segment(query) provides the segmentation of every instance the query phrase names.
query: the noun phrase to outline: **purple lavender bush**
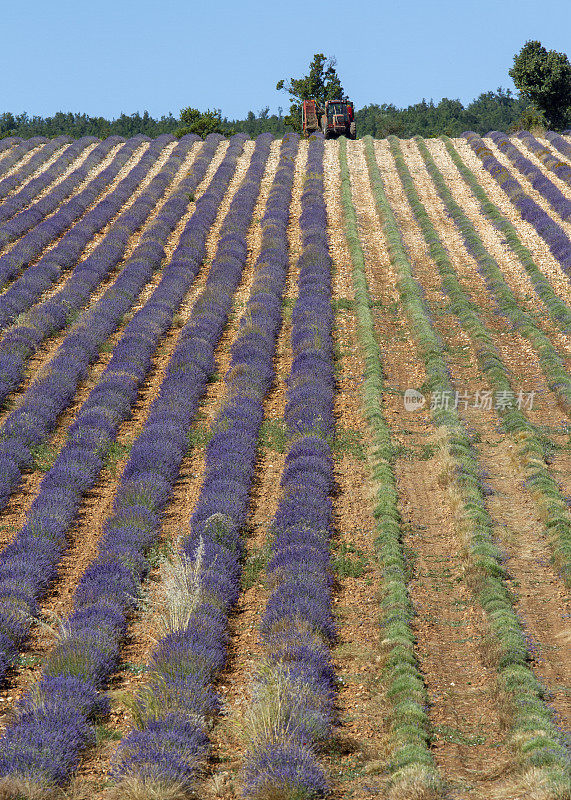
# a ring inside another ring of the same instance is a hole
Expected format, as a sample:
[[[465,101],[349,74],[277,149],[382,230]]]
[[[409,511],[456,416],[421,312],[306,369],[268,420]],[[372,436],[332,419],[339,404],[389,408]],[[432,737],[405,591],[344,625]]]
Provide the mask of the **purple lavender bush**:
[[[14,167],[29,151],[42,146],[48,146],[49,140],[41,135],[27,140],[18,139],[12,143],[16,145],[11,151],[4,156],[0,162],[0,176],[4,175]],[[3,143],[8,140],[2,140]],[[15,137],[10,138],[15,139]]]
[[[103,200],[84,214],[62,238],[41,257],[39,261],[25,269],[23,273],[0,297],[0,331],[18,315],[27,310],[45,290],[62,277],[64,271],[76,264],[83,250],[93,236],[117,215],[137,185],[133,183],[133,176],[141,175],[141,181],[145,173],[137,171],[135,166],[126,178]],[[107,168],[102,171],[73,201],[80,211],[92,205],[100,193],[104,191],[143,141],[143,137],[134,137],[121,148]],[[0,215],[7,204],[6,202],[0,209]]]
[[[549,148],[544,146],[534,137],[527,131],[521,131],[516,134],[530,151],[558,177],[562,180],[571,185],[571,166],[567,163],[555,157]]]
[[[22,379],[27,361],[45,339],[65,327],[97,288],[103,279],[121,261],[131,236],[142,227],[156,204],[164,193],[171,168],[179,161],[176,156],[173,162],[157,175],[129,209],[119,215],[104,238],[88,257],[76,264],[68,281],[58,292],[29,312],[21,323],[8,330],[0,343],[0,402],[10,393],[15,390]],[[165,142],[156,140],[136,166],[103,203],[104,208],[94,208],[79,225],[72,229],[46,257],[24,274],[0,299],[0,321],[8,319],[38,288],[37,284],[43,285],[57,279],[63,266],[71,265],[96,229],[103,227],[119,210],[153,165]],[[217,138],[208,144],[208,150],[213,154]],[[146,253],[142,245],[136,250],[141,256]]]
[[[21,473],[30,459],[31,449],[44,441],[54,426],[57,418],[74,396],[78,384],[97,355],[99,347],[120,324],[123,317],[165,257],[163,246],[166,242],[168,231],[172,231],[183,212],[180,207],[178,218],[166,203],[161,212],[166,225],[162,232],[148,230],[143,233],[139,242],[114,283],[99,300],[82,314],[49,363],[49,368],[43,371],[24,394],[20,406],[8,416],[0,429],[0,454],[13,468],[0,476],[0,508],[4,506],[10,494],[18,484],[14,467]],[[6,381],[12,380],[19,369],[28,341],[41,341],[41,327],[49,331],[54,322],[62,327],[65,323],[65,309],[55,305],[53,317],[46,308],[29,316],[28,327],[4,338],[3,346],[8,348],[8,357],[4,362],[1,376]],[[152,207],[165,192],[193,142],[182,139],[161,171],[149,186],[150,196],[144,203]]]
[[[16,188],[18,184],[38,170],[63,144],[71,142],[62,152],[53,164],[42,172],[38,176],[27,182],[25,186],[3,202],[0,208],[0,222],[6,220],[26,205],[33,201],[37,194],[45,188],[68,168],[76,159],[80,157],[85,149],[93,143],[98,142],[96,138],[88,136],[75,141],[65,137],[58,137],[52,140],[32,157],[23,168],[13,175],[0,181],[0,197],[5,198],[8,193]]]
[[[2,746],[7,757],[0,756],[0,771],[16,780],[25,779],[43,786],[64,782],[79,760],[82,749],[92,740],[93,720],[105,710],[105,700],[98,692],[117,663],[120,644],[143,577],[149,568],[144,555],[157,536],[161,512],[169,496],[186,448],[187,429],[214,368],[213,350],[221,334],[241,272],[235,260],[245,261],[246,251],[240,246],[239,251],[224,233],[246,232],[269,149],[268,137],[263,137],[256,147],[254,163],[236,197],[222,227],[222,237],[202,295],[182,331],[157,399],[153,402],[144,431],[134,445],[115,500],[113,516],[106,523],[98,557],[84,573],[74,599],[74,610],[66,625],[66,633],[48,660],[36,693],[24,699],[16,723],[7,730]],[[172,263],[184,271],[195,257],[197,266],[204,257],[206,236],[229,182],[245,138],[235,136],[208,192],[198,201],[196,212],[184,232]],[[151,725],[174,749],[181,740],[200,750],[205,736],[192,730],[189,721],[172,719],[158,720]],[[69,743],[65,755],[38,736],[38,729],[55,731],[54,743],[64,739]],[[68,695],[56,694],[52,703],[52,687],[73,678]],[[201,635],[211,637],[217,623],[215,609]],[[194,685],[188,678],[174,686],[177,693]],[[188,714],[195,714],[197,702],[189,697],[187,704]],[[134,742],[133,747],[150,756],[145,742]],[[249,215],[244,215],[244,201],[250,199]],[[151,461],[149,454],[160,449],[160,456]],[[209,658],[219,660],[216,645]],[[23,732],[28,724],[32,740]],[[26,762],[22,761],[22,750],[26,749]],[[216,702],[209,692],[209,704]],[[28,723],[28,711],[35,717]],[[176,773],[176,757],[172,766]]]
[[[509,159],[519,172],[527,177],[533,187],[549,204],[560,217],[565,221],[571,217],[571,202],[547,177],[544,172],[523,155],[519,149],[515,146],[505,134],[495,131],[486,134]]]
[[[110,137],[99,144],[69,176],[55,186],[42,198],[0,224],[0,247],[4,247],[23,236],[11,249],[0,257],[0,283],[3,283],[36,258],[43,248],[59,237],[85,210],[80,200],[90,194],[88,188],[67,203],[63,204],[81,183],[87,179],[90,170],[99,165],[117,144],[117,137]],[[51,180],[57,179],[58,175],[53,165],[48,172]],[[12,197],[8,202],[8,213],[11,213]],[[77,154],[77,146],[72,145]]]
[[[56,576],[58,562],[67,544],[65,534],[76,514],[83,496],[93,484],[103,465],[106,450],[115,438],[119,424],[127,418],[138,396],[138,389],[150,369],[152,355],[160,338],[171,325],[173,316],[195,276],[202,257],[181,268],[180,258],[188,255],[188,249],[180,243],[170,263],[166,266],[159,284],[149,299],[128,324],[101,378],[83,405],[68,432],[68,439],[42,483],[23,530],[0,556],[0,628],[6,635],[15,634],[0,647],[1,678],[27,637],[27,630],[22,630],[19,619],[13,615],[16,591],[20,616],[33,617],[36,612],[36,602]],[[200,182],[216,148],[217,138],[213,143],[206,143],[188,175],[177,189],[177,193],[192,191]],[[217,206],[212,203],[207,219],[201,219],[202,203],[192,225],[203,240]],[[56,524],[51,526],[49,539],[41,540],[48,516]]]
[[[22,144],[24,140],[20,137],[12,136],[2,138],[0,141],[0,175],[3,172],[2,167],[2,160],[5,156],[5,152],[16,147],[16,145]]]
[[[177,565],[178,585],[184,583],[183,600],[176,600],[174,590],[165,599],[171,603],[171,615],[150,663],[150,682],[138,699],[137,727],[123,740],[116,757],[117,795],[122,796],[129,785],[191,789],[208,754],[207,721],[219,708],[209,684],[227,660],[227,615],[240,594],[241,533],[247,518],[249,493],[255,469],[257,442],[263,415],[263,399],[274,379],[273,360],[281,318],[281,300],[288,263],[287,228],[298,136],[285,137],[278,167],[262,222],[262,244],[250,297],[232,351],[231,365],[226,376],[226,399],[213,427],[213,435],[207,447],[205,479],[191,521],[191,534],[182,542],[182,554]],[[251,214],[256,195],[251,189],[245,199]],[[261,176],[262,164],[258,165],[258,183]]]
[[[571,144],[561,135],[557,133],[551,131],[547,131],[545,135],[551,145],[568,158],[571,158]]]
[[[491,151],[477,134],[472,132],[465,132],[463,136],[481,160],[484,168],[489,172],[519,211],[522,218],[530,223],[544,240],[548,246],[550,251],[565,272],[569,274],[571,270],[571,241],[561,226],[523,191],[522,187],[509,171],[498,162]]]
[[[246,795],[253,798],[274,797],[278,798],[322,796],[327,790],[327,780],[317,760],[316,748],[328,738],[333,710],[335,682],[329,646],[336,636],[331,604],[331,575],[329,565],[329,545],[332,529],[331,492],[334,484],[329,440],[334,434],[333,402],[335,381],[333,367],[331,285],[331,259],[328,251],[326,210],[323,192],[323,138],[311,137],[300,221],[304,245],[299,262],[299,296],[292,313],[292,340],[293,358],[285,414],[288,451],[281,481],[282,497],[271,527],[271,549],[267,570],[273,589],[262,617],[261,638],[266,657],[255,682],[247,729],[249,741],[245,767]]]

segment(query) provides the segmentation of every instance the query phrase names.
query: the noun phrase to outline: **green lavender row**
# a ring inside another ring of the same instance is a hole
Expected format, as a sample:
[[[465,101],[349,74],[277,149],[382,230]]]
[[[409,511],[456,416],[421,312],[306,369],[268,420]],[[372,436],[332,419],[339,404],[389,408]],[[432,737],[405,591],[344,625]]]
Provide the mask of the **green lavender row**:
[[[531,315],[521,308],[511,288],[504,278],[497,262],[488,252],[481,238],[461,207],[454,200],[450,191],[424,143],[419,137],[414,137],[429,173],[446,208],[462,236],[467,251],[475,260],[478,266],[478,270],[483,276],[490,291],[495,298],[501,311],[510,321],[517,332],[529,341],[536,351],[543,372],[550,388],[557,396],[561,406],[567,414],[571,416],[571,379],[567,373],[562,358],[549,339],[538,326]],[[394,137],[389,137],[391,148],[395,153],[398,145]]]
[[[362,390],[364,407],[370,433],[370,464],[376,489],[374,515],[376,520],[374,545],[383,575],[383,637],[387,650],[384,677],[387,693],[392,703],[391,730],[394,747],[389,767],[392,786],[406,792],[408,787],[423,785],[424,797],[440,797],[444,790],[429,748],[429,722],[425,709],[428,703],[428,696],[415,654],[415,639],[411,624],[414,612],[407,590],[407,568],[402,546],[398,498],[394,468],[394,453],[390,429],[384,417],[381,403],[384,387],[380,349],[376,339],[365,270],[364,256],[359,237],[348,168],[346,140],[341,138],[339,152],[341,171],[341,192],[344,217],[345,234],[351,256],[358,338],[365,366]]]
[[[499,688],[512,712],[511,741],[523,771],[529,778],[548,786],[551,798],[567,797],[571,787],[568,771],[568,755],[544,698],[545,691],[529,667],[529,656],[525,636],[505,585],[505,570],[501,563],[502,553],[493,542],[493,524],[485,503],[476,451],[455,408],[434,408],[433,417],[436,424],[442,426],[445,454],[453,466],[451,488],[456,492],[460,502],[459,520],[466,545],[472,589],[485,612],[494,646]],[[399,274],[398,290],[418,340],[418,349],[424,361],[431,392],[453,392],[440,343],[424,307],[421,287],[414,277],[409,259],[403,245],[398,224],[386,196],[382,179],[375,159],[372,138],[365,137],[365,150],[374,197],[383,232],[387,241],[391,262]]]
[[[473,340],[479,365],[496,394],[503,393],[505,397],[512,396],[513,390],[507,369],[489,333],[459,281],[453,265],[419,198],[397,142],[391,141],[391,150],[408,199],[430,249],[431,256],[437,265],[442,281],[443,289],[451,299],[454,313],[459,317],[462,326]],[[571,586],[571,522],[566,501],[548,468],[545,460],[547,441],[530,422],[519,407],[506,407],[501,413],[504,429],[514,437],[526,476],[526,483],[538,501],[546,523],[546,531],[553,550],[554,560],[567,584]],[[472,225],[460,207],[453,201],[443,178],[423,141],[417,139],[417,144],[429,172],[448,211],[465,236],[475,232]],[[494,264],[492,278],[495,285],[501,284],[496,272],[499,268],[494,260],[489,257],[479,237],[478,264],[483,255]]]

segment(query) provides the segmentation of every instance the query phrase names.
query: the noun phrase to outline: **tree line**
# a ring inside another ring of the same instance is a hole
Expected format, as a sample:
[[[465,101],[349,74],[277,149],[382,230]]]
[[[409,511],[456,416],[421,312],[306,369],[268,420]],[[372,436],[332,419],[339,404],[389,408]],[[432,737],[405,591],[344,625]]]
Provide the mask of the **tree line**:
[[[491,130],[507,132],[518,127],[527,105],[524,100],[513,95],[509,89],[505,90],[500,87],[495,91],[490,91],[481,94],[465,107],[460,100],[444,98],[437,103],[425,100],[404,108],[398,108],[392,104],[371,104],[359,110],[356,114],[358,135],[363,136],[369,134],[375,138],[384,138],[392,134],[404,139],[417,135],[430,138],[444,134],[455,137],[468,130],[473,130],[482,136]]]
[[[177,135],[184,131],[205,135],[212,130],[228,135],[244,131],[253,137],[267,131],[279,137],[295,129],[290,115],[284,117],[282,113],[270,114],[267,106],[257,114],[250,110],[245,119],[229,120],[217,111],[201,112],[192,109],[196,117],[190,125],[170,114],[159,119],[152,118],[147,111],[130,115],[122,114],[116,119],[110,120],[81,113],[57,113],[50,117],[15,115],[9,112],[0,114],[0,137],[13,136],[28,138],[35,136],[55,137],[62,134],[77,138],[90,135],[102,139],[113,134],[128,138],[140,133],[153,138],[166,133]],[[458,100],[443,99],[437,103],[425,100],[405,108],[398,108],[391,104],[370,104],[355,112],[358,136],[369,134],[377,138],[384,138],[392,133],[406,139],[419,133],[424,138],[444,134],[456,136],[468,129],[484,134],[491,130],[508,131],[521,116],[526,106],[525,102],[512,95],[509,90],[498,89],[481,95],[466,107]]]
[[[130,115],[122,114],[116,119],[108,120],[100,116],[90,116],[84,113],[60,112],[48,117],[30,116],[26,113],[18,114],[7,112],[0,114],[0,138],[15,136],[26,138],[37,136],[53,137],[61,135],[68,135],[74,138],[80,138],[84,136],[93,136],[102,139],[112,135],[117,135],[128,138],[140,133],[153,138],[165,133],[174,133],[182,123],[171,114],[164,116],[157,120],[152,118],[146,110],[142,115],[138,112]]]

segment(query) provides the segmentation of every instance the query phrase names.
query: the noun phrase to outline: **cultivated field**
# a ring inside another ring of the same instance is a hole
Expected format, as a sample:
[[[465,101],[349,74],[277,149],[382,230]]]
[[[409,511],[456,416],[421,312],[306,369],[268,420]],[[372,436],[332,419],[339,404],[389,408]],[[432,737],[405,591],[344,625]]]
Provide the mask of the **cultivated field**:
[[[263,800],[344,798],[539,800],[571,798],[569,735],[571,709],[571,138],[548,132],[544,137],[465,134],[461,139],[337,141],[233,137],[82,140],[0,139],[0,798],[155,799],[248,797]]]

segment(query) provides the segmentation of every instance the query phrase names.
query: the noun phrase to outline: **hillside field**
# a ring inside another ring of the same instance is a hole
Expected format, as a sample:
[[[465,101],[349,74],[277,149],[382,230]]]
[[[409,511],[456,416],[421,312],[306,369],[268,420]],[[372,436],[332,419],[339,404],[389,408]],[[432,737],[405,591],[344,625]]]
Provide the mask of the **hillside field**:
[[[570,800],[571,679],[571,136],[549,133],[430,139],[338,140],[234,136],[84,139],[0,139],[0,800],[44,798],[162,800],[193,798],[445,800]]]

